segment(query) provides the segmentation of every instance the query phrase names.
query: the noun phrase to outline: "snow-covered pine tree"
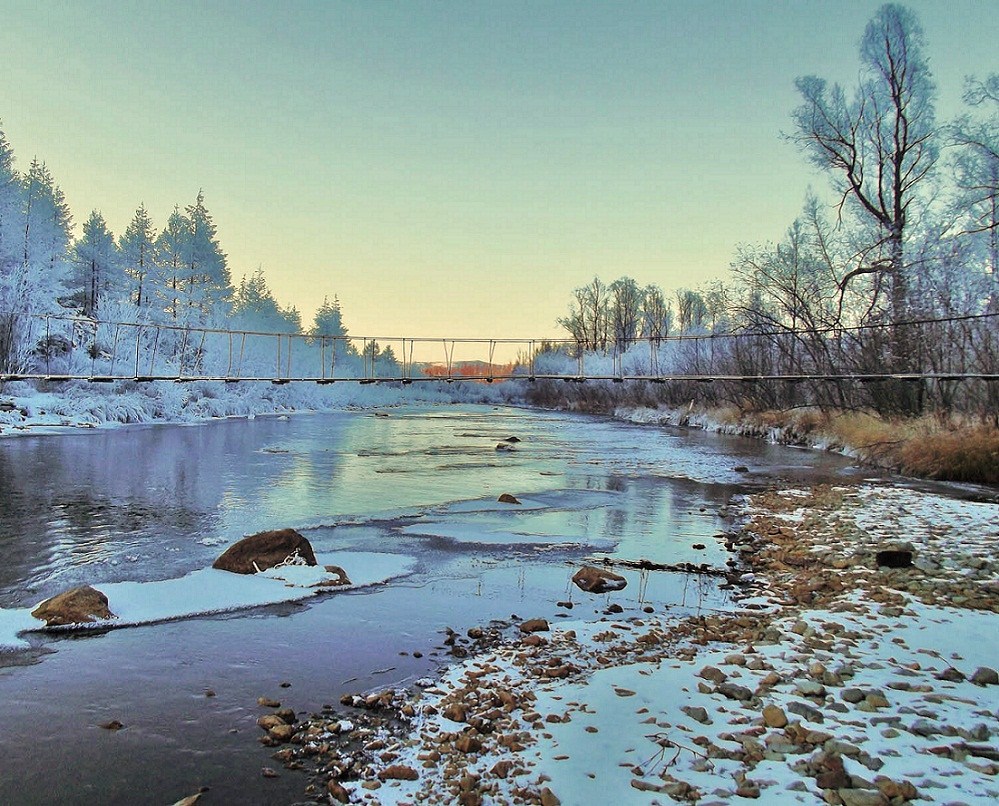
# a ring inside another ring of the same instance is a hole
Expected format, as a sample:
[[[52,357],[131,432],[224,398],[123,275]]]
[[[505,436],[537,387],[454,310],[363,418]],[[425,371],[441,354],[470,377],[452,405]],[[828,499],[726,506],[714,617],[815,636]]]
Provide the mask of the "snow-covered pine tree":
[[[314,317],[310,334],[313,338],[313,345],[318,342],[320,350],[324,357],[327,372],[331,374],[343,372],[361,372],[362,362],[360,354],[350,341],[347,329],[343,322],[341,304],[335,295],[332,304],[326,296]]]
[[[119,256],[114,237],[101,214],[95,210],[84,224],[82,235],[75,244],[73,265],[67,285],[71,294],[70,298],[80,309],[84,316],[97,318],[99,311],[125,291]]]
[[[2,326],[0,330],[0,361],[9,371],[26,367],[39,338],[37,315],[58,310],[58,300],[63,293],[70,236],[71,217],[62,192],[55,184],[46,166],[37,160],[33,161],[27,174],[19,179],[19,193],[9,181],[18,177],[12,168],[12,155],[8,145],[5,150],[7,190],[4,206],[12,226],[5,225],[4,240],[11,237],[11,243],[4,246],[4,269],[2,285]]]
[[[55,183],[46,165],[34,159],[24,180],[24,224],[23,261],[28,270],[26,279],[25,298],[35,310],[52,310],[62,290],[68,265],[68,254],[71,237],[70,232],[72,217],[62,191]]]
[[[343,323],[341,307],[338,298],[335,296],[331,304],[326,296],[323,303],[315,314],[311,336],[329,336],[346,338],[348,334],[347,330]]]
[[[122,268],[127,284],[126,291],[129,302],[137,308],[136,321],[146,321],[153,310],[154,295],[152,291],[153,284],[159,279],[157,268],[157,252],[156,248],[157,232],[145,207],[142,203],[135,213],[132,220],[119,240],[119,250]]]
[[[224,318],[227,314],[233,291],[226,256],[218,242],[216,226],[204,203],[204,192],[199,190],[196,202],[185,209],[186,217],[189,224],[189,236],[184,245],[182,273],[180,287],[183,311],[181,315],[186,325],[202,325],[207,323],[215,316]]]
[[[155,307],[163,312],[170,323],[175,324],[179,323],[186,244],[190,237],[190,222],[176,206],[156,242],[158,259],[156,275],[157,279],[154,283]]]
[[[15,297],[21,265],[18,247],[23,229],[23,190],[19,176],[14,166],[14,151],[0,128],[0,370],[8,369],[11,363],[15,326]]]
[[[232,324],[236,329],[269,333],[300,333],[300,316],[296,309],[282,309],[267,284],[262,267],[258,268],[249,278],[244,277],[233,294],[231,320]]]

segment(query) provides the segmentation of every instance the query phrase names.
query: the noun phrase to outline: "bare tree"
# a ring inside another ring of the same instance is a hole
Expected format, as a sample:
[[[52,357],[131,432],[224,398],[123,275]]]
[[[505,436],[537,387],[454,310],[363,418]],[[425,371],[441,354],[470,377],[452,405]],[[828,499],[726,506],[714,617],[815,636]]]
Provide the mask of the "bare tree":
[[[569,332],[583,350],[606,350],[609,337],[609,298],[607,286],[597,276],[589,284],[574,289],[569,315],[558,319],[558,324]]]
[[[669,336],[673,320],[673,311],[670,301],[666,299],[661,288],[655,285],[649,285],[643,291],[641,336],[657,343]]]
[[[610,284],[608,291],[610,295],[609,308],[613,341],[620,350],[626,351],[637,338],[640,330],[643,298],[642,291],[634,280],[628,277],[622,277]]]
[[[681,331],[688,331],[703,328],[708,312],[704,299],[699,292],[684,288],[676,290],[677,314],[678,326]]]
[[[963,214],[959,229],[961,235],[984,236],[987,268],[995,283],[999,285],[999,74],[992,74],[983,81],[968,79],[964,99],[971,106],[991,106],[991,116],[975,119],[968,115],[961,116],[951,128],[951,143],[959,149],[955,164],[955,181],[957,188],[957,205]]]
[[[876,294],[884,281],[888,288],[892,321],[905,320],[909,293],[905,247],[912,204],[920,185],[932,169],[938,156],[935,142],[934,87],[923,51],[923,32],[914,14],[900,5],[882,5],[867,27],[859,48],[862,66],[861,80],[851,101],[838,84],[828,88],[825,80],[815,76],[800,77],[795,83],[804,101],[792,114],[798,131],[792,136],[815,164],[831,173],[840,195],[839,212],[856,216],[859,223],[873,222],[873,237],[855,267],[845,273],[839,282],[841,292],[856,277],[867,274],[877,275],[873,288]],[[897,353],[905,351],[896,342]]]

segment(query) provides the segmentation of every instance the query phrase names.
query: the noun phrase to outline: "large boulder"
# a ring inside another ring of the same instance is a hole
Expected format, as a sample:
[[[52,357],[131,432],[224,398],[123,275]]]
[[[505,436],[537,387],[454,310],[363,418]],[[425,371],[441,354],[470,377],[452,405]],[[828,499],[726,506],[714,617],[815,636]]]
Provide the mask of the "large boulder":
[[[75,624],[90,623],[95,621],[116,618],[115,614],[110,611],[108,599],[104,594],[89,586],[84,585],[62,593],[39,604],[32,612],[32,616],[45,621],[47,626],[58,626]]]
[[[213,568],[241,574],[252,574],[281,564],[296,556],[307,565],[313,566],[317,565],[316,557],[309,541],[292,528],[254,534],[243,539],[229,547],[213,564]]]
[[[591,566],[584,566],[572,577],[572,581],[581,589],[587,592],[599,594],[604,592],[620,590],[627,586],[627,581],[624,577],[613,572]]]

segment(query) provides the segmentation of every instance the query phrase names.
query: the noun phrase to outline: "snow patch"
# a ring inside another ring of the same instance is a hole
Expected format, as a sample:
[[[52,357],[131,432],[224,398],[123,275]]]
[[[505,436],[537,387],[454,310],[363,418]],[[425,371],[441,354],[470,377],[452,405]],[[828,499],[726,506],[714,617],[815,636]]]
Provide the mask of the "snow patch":
[[[118,618],[62,628],[50,628],[30,614],[34,607],[20,609],[0,609],[0,650],[23,649],[29,645],[21,636],[25,633],[68,629],[83,630],[132,626],[242,610],[267,605],[304,600],[318,594],[369,587],[412,573],[417,561],[411,556],[369,552],[338,552],[317,555],[318,566],[289,565],[252,575],[235,574],[212,568],[200,569],[179,578],[150,582],[131,581],[103,584],[94,587],[108,597],[110,608]],[[325,571],[324,565],[336,565],[344,568],[351,580],[351,585],[332,587],[322,583],[338,579],[338,575]]]

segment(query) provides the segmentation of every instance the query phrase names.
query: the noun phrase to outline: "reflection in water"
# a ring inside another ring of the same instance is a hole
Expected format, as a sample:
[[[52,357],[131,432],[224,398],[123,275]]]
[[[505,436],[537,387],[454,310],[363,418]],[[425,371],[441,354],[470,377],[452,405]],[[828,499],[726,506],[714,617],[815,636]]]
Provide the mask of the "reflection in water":
[[[740,463],[801,455],[747,441],[684,435],[597,419],[484,407],[457,407],[446,413],[396,410],[391,417],[337,414],[222,421],[198,426],[142,427],[0,441],[0,545],[6,562],[0,568],[0,606],[26,605],[71,584],[170,578],[208,564],[221,546],[251,532],[284,527],[300,528],[418,514],[448,502],[496,497],[504,491],[523,496],[573,488],[614,493],[601,506],[574,508],[508,526],[511,531],[616,541],[619,555],[669,562],[706,560],[689,548],[690,536],[709,536],[725,527],[717,516],[739,478],[730,468]],[[522,439],[511,452],[496,453],[496,443],[510,435]],[[372,542],[399,541],[399,533],[382,528]]]

